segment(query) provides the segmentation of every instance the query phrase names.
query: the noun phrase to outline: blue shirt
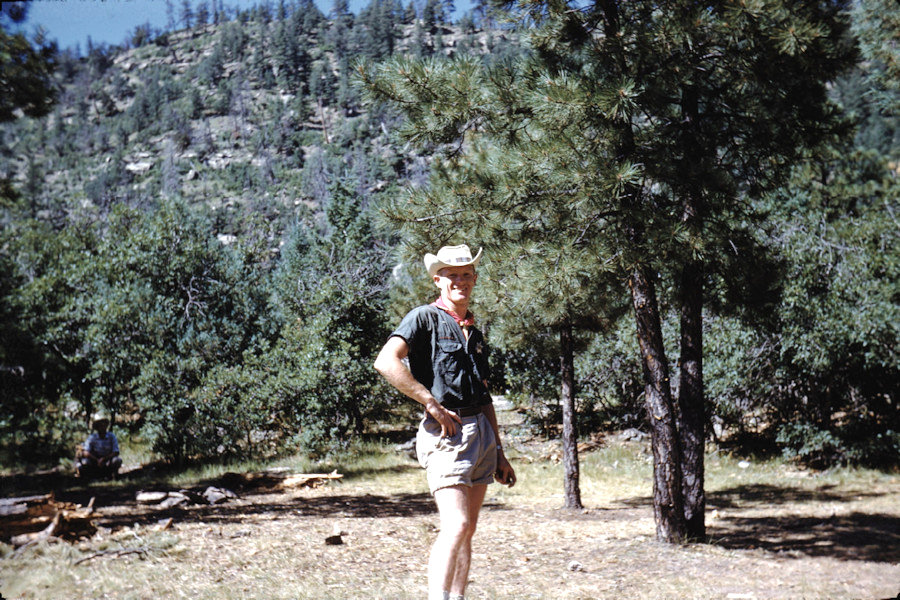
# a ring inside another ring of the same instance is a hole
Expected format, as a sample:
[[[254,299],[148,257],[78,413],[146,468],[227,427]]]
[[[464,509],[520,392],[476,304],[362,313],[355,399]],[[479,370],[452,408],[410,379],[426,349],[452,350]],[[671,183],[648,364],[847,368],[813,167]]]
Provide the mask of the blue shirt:
[[[414,378],[425,386],[438,401],[447,408],[457,408],[490,404],[491,398],[483,380],[489,379],[488,349],[481,331],[474,327],[469,328],[469,337],[467,341],[461,328],[452,317],[442,310],[430,305],[424,305],[410,311],[392,334],[405,340],[409,347],[409,367]]]
[[[116,436],[111,432],[107,431],[102,439],[97,432],[93,432],[83,444],[83,449],[89,452],[96,457],[101,458],[119,453],[119,448]]]

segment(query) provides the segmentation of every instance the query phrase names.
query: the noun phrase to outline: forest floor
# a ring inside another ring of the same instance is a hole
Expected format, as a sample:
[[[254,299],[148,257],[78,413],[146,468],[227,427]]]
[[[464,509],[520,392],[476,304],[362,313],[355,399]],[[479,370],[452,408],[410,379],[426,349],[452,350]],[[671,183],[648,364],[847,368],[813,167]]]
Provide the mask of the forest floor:
[[[745,462],[738,458],[713,454],[707,458],[708,543],[679,546],[655,542],[647,443],[610,436],[583,449],[581,487],[585,510],[562,510],[562,472],[556,443],[510,436],[520,483],[512,489],[491,485],[475,537],[468,599],[638,599],[661,598],[781,599],[809,598],[892,599],[900,594],[900,475],[863,470],[805,471],[779,461]],[[275,490],[251,487],[237,491],[238,497],[222,504],[161,509],[136,503],[137,490],[150,489],[149,480],[125,476],[120,481],[80,485],[22,475],[1,477],[3,496],[54,489],[58,499],[82,503],[96,498],[98,534],[78,542],[43,542],[16,554],[6,545],[0,560],[0,598],[80,599],[235,598],[425,599],[425,564],[438,523],[421,471],[409,454],[385,445],[390,457],[373,463],[360,460],[344,463],[345,478],[319,487]],[[190,486],[201,491],[224,480],[213,478]],[[325,539],[339,532],[341,544],[327,544]],[[153,489],[166,489],[158,480]]]

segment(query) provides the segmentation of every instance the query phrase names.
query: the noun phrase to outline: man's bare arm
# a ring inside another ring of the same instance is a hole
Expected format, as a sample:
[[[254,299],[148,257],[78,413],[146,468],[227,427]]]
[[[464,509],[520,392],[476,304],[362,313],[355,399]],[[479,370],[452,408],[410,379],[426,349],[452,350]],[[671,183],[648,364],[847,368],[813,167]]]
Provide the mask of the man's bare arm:
[[[443,408],[426,387],[416,380],[402,360],[408,356],[409,346],[402,337],[392,336],[380,352],[374,364],[374,368],[395,388],[408,397],[422,404],[425,408],[438,422],[441,426],[443,436],[453,436],[456,432],[456,424],[462,422],[459,416]]]
[[[498,463],[496,477],[499,482],[512,487],[516,481],[516,476],[513,468],[506,457],[501,444],[498,421],[496,415],[493,404],[488,404],[483,406],[483,411],[492,429],[493,429],[498,446]]]

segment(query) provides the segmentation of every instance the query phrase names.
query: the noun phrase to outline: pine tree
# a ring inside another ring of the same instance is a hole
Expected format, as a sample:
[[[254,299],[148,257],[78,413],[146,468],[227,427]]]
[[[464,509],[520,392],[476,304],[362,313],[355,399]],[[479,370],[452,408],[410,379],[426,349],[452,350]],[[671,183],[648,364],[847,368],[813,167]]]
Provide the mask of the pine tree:
[[[467,11],[459,20],[458,24],[461,31],[467,35],[467,37],[463,39],[466,40],[476,31],[475,22],[472,15],[472,11]]]
[[[489,29],[493,27],[493,21],[495,9],[492,6],[490,0],[476,0],[473,4],[473,11],[477,20],[477,24],[484,29]]]
[[[859,0],[852,3],[851,13],[854,33],[859,44],[862,55],[867,61],[868,79],[872,85],[871,89],[880,105],[887,111],[895,115],[900,114],[900,48],[896,42],[900,33],[900,12],[896,3],[889,0]]]
[[[396,16],[393,11],[393,6],[390,0],[374,0],[366,9],[361,12],[358,18],[358,22],[364,30],[364,40],[361,46],[362,55],[373,60],[378,60],[388,57],[393,53],[397,36],[395,25]]]
[[[311,219],[302,221],[290,236],[275,276],[275,289],[285,314],[287,334],[283,338],[288,344],[275,350],[273,363],[283,365],[292,403],[301,407],[297,414],[304,445],[311,447],[332,447],[344,440],[349,433],[361,431],[364,418],[382,406],[378,399],[387,397],[380,381],[370,376],[371,363],[386,335],[384,318],[387,284],[383,274],[390,270],[388,254],[380,245],[372,226],[371,210],[354,191],[354,181],[338,180],[329,184],[323,223]],[[341,373],[341,386],[333,386],[333,373]]]
[[[442,10],[442,5],[440,0],[426,0],[422,15],[422,21],[425,31],[431,34],[435,33],[439,24],[443,22],[444,18]]]
[[[408,25],[415,23],[417,18],[417,14],[416,9],[414,4],[411,0],[405,8],[403,12],[403,16],[402,20],[403,24]]]
[[[166,5],[167,31],[174,31],[176,24],[175,10],[173,0],[166,0],[165,5]]]
[[[208,24],[210,16],[210,11],[208,3],[204,0],[200,0],[197,5],[196,10],[196,25],[202,27]]]
[[[9,34],[8,26],[25,20],[28,8],[16,9],[17,3],[8,12],[5,8],[0,14],[0,56],[4,57],[0,65],[0,123],[16,119],[16,111],[21,110],[25,115],[35,117],[43,116],[49,112],[56,98],[56,89],[53,83],[52,76],[57,61],[57,49],[55,43],[46,43],[42,38],[34,45],[21,33]]]
[[[414,27],[412,39],[409,50],[411,55],[416,58],[421,58],[429,54],[430,54],[430,47],[426,42],[424,28],[421,21],[417,21]]]
[[[454,0],[443,0],[441,4],[442,4],[441,11],[443,19],[443,23],[448,24],[452,24],[452,19],[456,9]]]
[[[181,182],[178,172],[177,158],[175,144],[172,140],[167,140],[164,149],[161,173],[162,181],[162,192],[169,198],[174,198],[180,191]]]
[[[473,60],[461,59],[452,66],[397,60],[364,77],[375,97],[394,100],[410,118],[403,135],[422,143],[450,144],[455,153],[439,169],[441,183],[413,193],[396,217],[409,233],[435,240],[453,229],[515,245],[542,221],[557,222],[557,235],[570,240],[603,240],[595,250],[595,267],[614,265],[628,282],[645,374],[645,390],[653,435],[655,512],[658,539],[673,542],[704,537],[703,451],[705,416],[702,375],[702,307],[705,282],[732,278],[719,256],[743,221],[755,219],[744,200],[782,182],[789,166],[834,126],[834,112],[826,100],[825,84],[853,58],[841,41],[847,26],[839,7],[772,0],[747,6],[678,2],[661,13],[653,2],[598,2],[576,7],[554,3],[528,3],[534,23],[532,59],[514,66],[483,69]],[[659,313],[659,273],[676,279],[682,318],[679,398],[673,399]],[[495,169],[513,174],[526,168],[542,177],[515,177],[503,188],[481,178],[469,157],[481,136],[502,147]],[[528,215],[540,206],[540,220]]]
[[[332,16],[332,25],[329,34],[329,39],[334,48],[335,59],[339,60],[347,56],[348,50],[348,39],[351,34],[354,18],[349,9],[349,3],[345,0],[334,0],[331,16]]]
[[[315,29],[325,23],[326,19],[324,15],[319,9],[317,5],[311,0],[300,0],[296,14],[302,15],[302,31],[307,34],[312,35]]]
[[[296,57],[296,45],[289,29],[288,23],[283,20],[279,20],[275,26],[276,28],[273,43],[273,61],[274,65],[277,69],[278,84],[285,89],[291,89],[294,78],[294,64]]]
[[[41,169],[34,155],[29,153],[27,159],[25,177],[24,194],[29,204],[32,218],[37,218],[37,213],[40,208],[42,180],[43,176]]]
[[[183,25],[185,29],[191,29],[194,24],[194,12],[191,6],[190,0],[182,0],[181,20]]]
[[[608,303],[616,297],[608,291],[615,282],[610,273],[592,279],[583,265],[591,263],[592,249],[554,236],[555,228],[545,221],[540,227],[527,233],[525,245],[491,247],[491,264],[512,265],[509,269],[485,268],[486,281],[482,283],[482,301],[485,305],[495,307],[492,311],[491,335],[506,350],[519,351],[535,344],[535,338],[549,331],[558,338],[559,397],[562,410],[562,450],[564,474],[564,499],[566,508],[582,508],[580,489],[580,468],[577,445],[579,429],[575,399],[578,386],[574,369],[575,355],[583,345],[579,341],[579,334],[601,330],[611,322],[618,311]],[[502,173],[494,172],[487,166],[478,173],[482,181],[491,181],[495,185],[505,185]],[[497,157],[482,155],[479,162],[487,165],[497,164]],[[541,178],[541,174],[518,171],[518,176]],[[533,212],[534,219],[541,218]]]

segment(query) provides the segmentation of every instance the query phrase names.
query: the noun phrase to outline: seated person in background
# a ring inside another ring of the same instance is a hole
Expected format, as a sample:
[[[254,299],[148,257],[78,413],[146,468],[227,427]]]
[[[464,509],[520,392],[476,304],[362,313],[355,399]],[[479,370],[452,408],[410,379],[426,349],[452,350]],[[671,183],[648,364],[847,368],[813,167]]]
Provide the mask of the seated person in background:
[[[104,477],[108,476],[115,477],[122,463],[119,453],[119,447],[116,435],[109,431],[109,418],[105,416],[97,416],[93,421],[92,426],[94,430],[81,447],[76,460],[77,476],[87,478],[95,476]]]

